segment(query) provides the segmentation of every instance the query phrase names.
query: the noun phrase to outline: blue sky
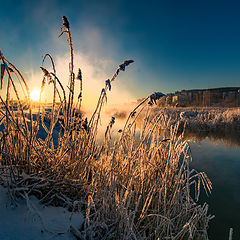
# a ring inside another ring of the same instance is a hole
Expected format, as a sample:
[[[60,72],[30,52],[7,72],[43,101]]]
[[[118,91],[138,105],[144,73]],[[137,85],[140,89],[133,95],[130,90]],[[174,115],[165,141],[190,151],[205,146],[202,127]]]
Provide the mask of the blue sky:
[[[92,75],[89,79],[89,83],[93,85],[103,84],[106,79],[110,77],[119,63],[126,59],[132,59],[136,61],[116,82],[116,88],[119,92],[117,97],[125,96],[131,98],[139,98],[147,95],[154,91],[171,92],[183,89],[204,88],[231,86],[240,86],[240,1],[191,1],[180,0],[158,1],[133,1],[117,0],[101,1],[67,0],[31,1],[13,0],[11,1],[1,1],[1,9],[0,20],[1,24],[0,35],[0,48],[5,56],[19,67],[27,77],[29,83],[37,87],[38,82],[37,77],[41,74],[39,68],[44,53],[50,53],[60,64],[67,56],[68,50],[65,37],[58,39],[62,15],[66,15],[70,22],[76,54],[76,67],[84,66],[83,76]],[[90,78],[95,78],[92,83]],[[61,64],[59,66],[61,74]]]

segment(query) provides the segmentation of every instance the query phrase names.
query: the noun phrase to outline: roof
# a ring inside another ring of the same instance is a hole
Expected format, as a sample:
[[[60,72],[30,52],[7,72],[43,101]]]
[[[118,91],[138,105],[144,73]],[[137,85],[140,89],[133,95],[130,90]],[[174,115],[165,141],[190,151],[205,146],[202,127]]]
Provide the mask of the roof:
[[[218,91],[222,92],[229,91],[238,91],[240,88],[240,87],[225,87],[223,88],[215,88],[203,89],[199,89],[185,90],[181,90],[181,92],[196,92],[211,91]]]

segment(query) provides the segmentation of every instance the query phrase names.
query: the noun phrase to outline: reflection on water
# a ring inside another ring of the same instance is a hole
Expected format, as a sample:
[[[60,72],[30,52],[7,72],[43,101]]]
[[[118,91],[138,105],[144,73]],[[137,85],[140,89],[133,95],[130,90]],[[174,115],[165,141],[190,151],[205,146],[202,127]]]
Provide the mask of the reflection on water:
[[[202,135],[194,138],[199,142],[190,141],[191,151],[192,149],[193,161],[190,165],[197,170],[206,172],[213,184],[213,189],[212,193],[209,197],[203,196],[201,201],[207,201],[209,204],[209,213],[216,216],[210,223],[209,236],[210,239],[224,240],[228,238],[229,227],[233,227],[234,231],[233,239],[238,239],[240,235],[240,156],[239,139],[233,138],[233,141],[229,138],[225,140],[222,136],[218,141],[216,137],[210,136],[206,138]],[[191,138],[193,141],[193,134]]]
[[[217,145],[220,141],[223,145],[225,145],[229,147],[235,147],[233,146],[239,147],[240,145],[240,133],[239,129],[233,128],[226,128],[222,127],[220,130],[220,128],[211,130],[212,131],[205,131],[198,129],[194,130],[190,129],[192,130],[185,129],[184,134],[185,139],[197,142],[199,142],[199,143],[207,138],[211,143],[216,143]]]

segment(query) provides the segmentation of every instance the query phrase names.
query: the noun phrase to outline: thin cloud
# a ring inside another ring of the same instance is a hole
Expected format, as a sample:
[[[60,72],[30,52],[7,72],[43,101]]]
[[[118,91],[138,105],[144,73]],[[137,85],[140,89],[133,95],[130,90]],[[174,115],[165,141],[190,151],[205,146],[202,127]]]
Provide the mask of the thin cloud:
[[[101,58],[97,59],[79,52],[76,52],[74,56],[75,62],[74,70],[77,74],[77,70],[80,66],[83,76],[83,106],[87,109],[93,109],[95,106],[100,93],[105,84],[105,80],[111,77],[105,73],[109,71],[109,66],[114,66],[113,60],[109,59]],[[126,86],[121,86],[121,84],[116,84],[114,83],[112,91],[108,93],[108,99],[111,104],[115,104],[123,102],[132,101],[134,98],[130,91],[126,89]],[[69,62],[69,55],[65,54],[64,56],[56,56],[56,64],[57,74],[62,81],[64,86],[67,86],[69,78],[68,68]],[[75,90],[79,92],[79,86],[77,81],[76,84]],[[116,82],[119,80],[117,78]]]

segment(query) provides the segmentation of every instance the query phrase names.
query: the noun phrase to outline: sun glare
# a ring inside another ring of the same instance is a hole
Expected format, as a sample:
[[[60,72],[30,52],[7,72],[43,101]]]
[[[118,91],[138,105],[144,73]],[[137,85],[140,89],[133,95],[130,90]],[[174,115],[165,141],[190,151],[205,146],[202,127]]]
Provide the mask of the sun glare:
[[[34,90],[30,92],[30,99],[33,101],[39,101],[40,95],[40,90]]]

